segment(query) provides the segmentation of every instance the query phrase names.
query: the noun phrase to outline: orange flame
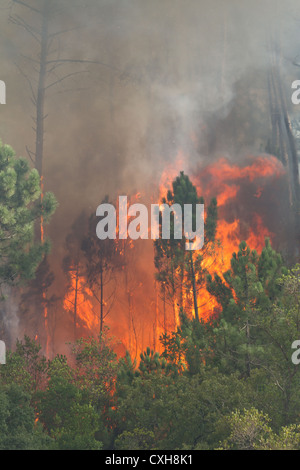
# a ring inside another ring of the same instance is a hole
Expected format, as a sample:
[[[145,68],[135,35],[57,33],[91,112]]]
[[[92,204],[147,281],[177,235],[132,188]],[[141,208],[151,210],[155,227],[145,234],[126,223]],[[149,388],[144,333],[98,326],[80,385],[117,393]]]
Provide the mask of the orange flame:
[[[251,249],[261,250],[264,246],[266,236],[273,240],[274,235],[267,227],[262,215],[254,210],[246,214],[245,220],[238,219],[233,209],[242,204],[239,196],[245,185],[249,185],[249,197],[256,201],[264,196],[265,183],[284,175],[284,169],[279,160],[271,156],[260,156],[251,160],[247,165],[241,166],[234,164],[223,158],[189,175],[190,179],[197,189],[198,195],[205,197],[205,207],[209,202],[209,198],[216,196],[219,210],[216,234],[216,243],[210,243],[201,251],[195,251],[192,256],[203,255],[202,266],[212,276],[216,273],[220,276],[229,269],[233,252],[237,252],[240,241],[245,240]],[[121,337],[125,349],[129,350],[133,357],[138,357],[138,353],[142,351],[142,345],[152,334],[154,347],[159,351],[160,347],[158,339],[161,334],[179,324],[179,311],[181,304],[188,314],[193,315],[193,292],[186,289],[181,297],[174,300],[174,314],[171,320],[170,310],[167,314],[164,307],[159,307],[159,300],[151,297],[150,293],[153,288],[153,280],[145,275],[149,270],[154,273],[154,268],[148,264],[149,257],[144,256],[147,242],[143,241],[139,246],[138,257],[127,257],[119,278],[119,290],[123,289],[123,303],[119,302],[117,306],[108,317]],[[71,286],[64,299],[64,309],[77,317],[76,322],[93,334],[99,334],[99,316],[95,312],[95,305],[92,292],[87,288],[85,279],[81,276],[76,283],[73,275]],[[197,300],[200,318],[207,319],[221,312],[221,307],[205,288],[205,283],[199,282],[197,289]],[[179,153],[175,163],[167,167],[161,177],[159,188],[159,203],[172,187],[172,183],[182,169],[186,160],[183,154]],[[135,287],[131,289],[122,287],[122,277],[128,264],[134,264]],[[116,248],[121,255],[125,254],[125,244],[134,253],[135,244],[129,238],[126,242],[116,239]],[[139,323],[147,307],[152,309],[153,323]],[[132,305],[137,295],[137,291],[142,292],[143,301],[139,302],[135,311]],[[139,265],[144,260],[144,274],[141,280],[141,272],[136,264],[138,258]],[[141,192],[131,199],[135,202],[141,199]],[[75,289],[77,289],[76,312],[75,311]],[[155,296],[158,297],[159,287],[155,287]]]
[[[230,263],[233,252],[237,252],[240,241],[245,240],[250,248],[259,251],[264,247],[266,236],[272,240],[274,236],[264,224],[262,217],[258,213],[248,214],[249,222],[246,227],[237,217],[229,223],[226,219],[227,207],[234,199],[235,205],[239,203],[238,195],[241,188],[246,182],[253,183],[253,198],[260,198],[264,190],[262,180],[269,178],[278,178],[285,173],[283,166],[277,158],[272,156],[261,156],[254,159],[247,165],[242,167],[231,163],[224,158],[221,159],[190,176],[191,181],[196,187],[199,196],[210,197],[216,197],[219,210],[219,216],[217,224],[216,236],[218,243],[214,245],[210,244],[206,249],[202,265],[210,275],[218,274],[222,278],[222,274],[230,268]],[[199,316],[205,319],[222,309],[213,296],[209,294],[203,285],[197,292],[197,300],[199,311]],[[180,172],[182,159],[178,158],[175,166],[166,169],[166,174],[161,175],[160,196],[166,196],[167,192],[171,187],[171,183]],[[183,307],[188,309],[188,305],[192,304],[192,292],[186,292],[183,301]],[[175,315],[177,326],[178,324],[178,311]],[[255,186],[259,182],[259,187]]]
[[[63,306],[65,311],[69,312],[79,327],[80,326],[87,329],[89,331],[99,332],[99,319],[95,311],[95,308],[92,302],[93,294],[86,284],[86,280],[83,276],[79,276],[77,280],[75,275],[71,277],[71,284],[66,295],[64,299]]]

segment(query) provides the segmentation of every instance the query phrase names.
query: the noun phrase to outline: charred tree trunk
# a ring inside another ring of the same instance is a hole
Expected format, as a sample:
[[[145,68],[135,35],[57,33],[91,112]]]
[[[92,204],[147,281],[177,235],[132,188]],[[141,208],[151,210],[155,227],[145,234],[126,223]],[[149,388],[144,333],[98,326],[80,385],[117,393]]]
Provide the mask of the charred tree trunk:
[[[193,293],[194,309],[195,317],[198,322],[199,322],[198,304],[197,299],[196,281],[194,269],[193,254],[191,250],[190,255],[191,270],[192,282]]]
[[[44,142],[44,121],[45,117],[44,113],[45,105],[45,95],[47,71],[47,66],[48,44],[49,39],[48,32],[49,0],[44,0],[42,28],[41,37],[40,59],[39,78],[36,105],[36,141],[35,162],[35,166],[42,178],[43,172],[43,164]]]
[[[101,264],[100,273],[100,335],[101,337],[103,332],[104,316],[104,311],[103,298],[104,294],[103,277],[103,267]]]
[[[168,333],[167,332],[166,319],[166,291],[165,282],[163,285],[163,310],[164,326],[164,334]]]
[[[78,340],[77,339],[77,315],[78,297],[78,290],[79,272],[79,267],[77,264],[76,271],[75,285],[74,300],[74,313],[73,311],[74,319],[74,341]]]

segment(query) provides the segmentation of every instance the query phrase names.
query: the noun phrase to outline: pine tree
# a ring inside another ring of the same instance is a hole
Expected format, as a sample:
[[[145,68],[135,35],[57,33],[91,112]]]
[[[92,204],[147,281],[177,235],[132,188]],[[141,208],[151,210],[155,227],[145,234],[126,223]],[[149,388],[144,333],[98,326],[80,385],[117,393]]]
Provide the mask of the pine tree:
[[[118,252],[115,240],[108,239],[100,240],[97,238],[96,231],[97,219],[94,213],[89,220],[88,234],[84,238],[82,244],[82,250],[85,256],[86,262],[86,272],[88,285],[92,292],[95,299],[99,306],[100,334],[102,334],[104,326],[104,320],[110,312],[112,306],[115,299],[116,283],[116,271],[120,269],[122,265],[122,255]],[[108,202],[107,196],[102,203]]]
[[[174,235],[175,227],[174,215],[171,214],[170,233],[170,240],[160,238],[154,242],[155,246],[155,266],[157,270],[156,278],[161,283],[162,291],[165,298],[166,292],[173,307],[175,326],[179,321],[179,312],[180,308],[188,308],[188,298],[192,307],[193,315],[198,322],[200,316],[199,311],[197,294],[200,287],[204,281],[202,262],[203,256],[201,250],[185,250],[186,239],[184,235],[184,231],[182,228],[182,239],[175,239]],[[195,221],[196,215],[195,208],[197,204],[204,204],[204,199],[198,196],[196,188],[191,182],[188,176],[181,172],[179,176],[172,182],[172,191],[168,190],[167,197],[162,200],[162,204],[167,204],[171,207],[174,204],[179,204],[184,215],[184,204],[191,204],[193,209],[193,229],[195,226]],[[207,209],[204,227],[204,250],[208,243],[214,241],[216,231],[217,211],[217,200],[213,198]]]
[[[222,314],[215,330],[216,338],[216,344],[215,357],[217,363],[227,371],[238,369],[244,376],[250,377],[252,367],[261,364],[263,352],[261,347],[264,342],[264,338],[260,326],[260,318],[267,313],[275,299],[280,293],[280,288],[276,280],[284,270],[283,262],[280,255],[273,250],[268,239],[266,239],[265,246],[260,256],[255,250],[251,250],[244,241],[240,243],[238,252],[233,254],[231,261],[231,268],[223,274],[223,279],[216,275],[213,280],[211,275],[207,276],[207,289],[222,304]]]
[[[30,170],[28,162],[22,158],[17,158],[11,146],[0,144],[0,283],[10,283],[33,278],[36,270],[43,257],[49,250],[49,242],[39,243],[34,243],[34,223],[41,215],[43,210],[43,218],[47,221],[54,212],[56,207],[56,201],[52,193],[45,194],[42,209],[41,204],[36,204],[40,196],[39,174],[36,170]]]

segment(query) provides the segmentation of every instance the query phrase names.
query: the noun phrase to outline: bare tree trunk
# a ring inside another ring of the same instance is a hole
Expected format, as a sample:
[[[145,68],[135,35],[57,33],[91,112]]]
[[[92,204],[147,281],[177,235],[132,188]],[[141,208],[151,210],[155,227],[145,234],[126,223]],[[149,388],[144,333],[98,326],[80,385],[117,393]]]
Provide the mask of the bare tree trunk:
[[[125,281],[125,290],[127,298],[128,308],[127,322],[128,328],[128,347],[129,351],[131,351],[132,343],[132,327],[133,323],[132,312],[132,303],[131,292],[129,288],[128,274],[127,255],[127,247],[125,243],[124,242],[124,247],[125,267],[124,271]]]
[[[103,285],[103,266],[101,266],[100,273],[100,334],[101,336],[103,332],[104,314],[103,295],[104,286]]]
[[[194,268],[193,256],[193,252],[191,250],[190,255],[191,268],[192,280],[193,293],[194,305],[194,311],[196,320],[199,322],[199,317],[198,308],[197,297],[196,282]]]
[[[166,292],[165,283],[163,286],[163,308],[164,324],[164,332],[166,335],[167,330],[166,323]]]
[[[155,318],[153,328],[153,342],[154,350],[156,350],[158,336],[159,336],[158,326],[159,308],[159,299],[158,294],[157,283],[158,282],[154,281],[155,301]]]
[[[45,94],[47,71],[47,66],[48,44],[49,39],[48,34],[48,26],[49,0],[44,0],[43,10],[42,17],[43,15],[41,37],[40,61],[39,78],[36,105],[36,142],[35,165],[41,177],[43,174],[43,162],[44,140],[44,121],[45,117],[44,113],[45,103]]]
[[[77,313],[78,295],[78,289],[79,271],[79,267],[77,264],[76,273],[75,283],[74,302],[74,341],[76,341],[77,337]]]

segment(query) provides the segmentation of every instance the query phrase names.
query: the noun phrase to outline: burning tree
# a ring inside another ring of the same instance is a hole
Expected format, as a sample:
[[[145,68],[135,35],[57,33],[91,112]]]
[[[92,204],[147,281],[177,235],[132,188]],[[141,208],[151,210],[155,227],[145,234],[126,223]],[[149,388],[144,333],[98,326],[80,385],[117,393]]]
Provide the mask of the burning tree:
[[[198,290],[204,279],[203,275],[204,271],[202,264],[203,257],[198,251],[195,256],[192,251],[185,250],[186,238],[182,229],[183,237],[179,240],[174,238],[174,215],[171,219],[171,233],[170,240],[161,239],[155,240],[155,266],[158,272],[157,279],[161,284],[164,300],[166,294],[172,303],[174,315],[175,326],[179,325],[179,311],[189,307],[189,303],[192,303],[194,315],[199,322]],[[163,203],[169,205],[178,204],[183,208],[185,204],[191,204],[193,208],[193,224],[195,221],[195,208],[196,204],[204,204],[204,199],[198,196],[196,188],[191,182],[188,177],[182,171],[179,176],[172,182],[173,191],[169,190],[167,194],[167,198],[163,198]],[[205,226],[205,235],[204,250],[210,242],[214,241],[216,229],[217,211],[217,204],[216,199],[212,199],[207,211]]]
[[[67,295],[65,299],[65,305],[67,310],[72,312],[74,328],[74,339],[77,340],[77,326],[79,314],[78,310],[80,306],[85,300],[87,295],[85,282],[81,281],[84,279],[86,269],[81,246],[85,233],[87,219],[83,212],[76,220],[72,227],[71,233],[66,238],[66,246],[67,254],[64,258],[62,264],[63,270],[67,277]]]
[[[141,287],[141,283],[140,279],[137,279],[136,273],[137,251],[133,249],[133,245],[130,239],[126,239],[118,242],[121,246],[122,264],[124,291],[125,295],[123,301],[119,298],[127,311],[128,344],[128,350],[131,351],[134,344],[135,358],[137,355],[138,341],[136,328],[134,318],[135,309],[134,300],[134,295],[139,287]]]
[[[104,321],[110,312],[115,299],[117,282],[116,277],[116,272],[122,267],[122,255],[118,252],[116,241],[108,238],[104,240],[99,240],[96,235],[96,226],[98,221],[94,213],[89,220],[89,224],[88,235],[83,239],[82,246],[82,250],[85,256],[86,262],[86,273],[87,283],[92,293],[94,298],[99,306],[100,335],[103,331]],[[104,203],[108,201],[108,198],[105,198]]]

